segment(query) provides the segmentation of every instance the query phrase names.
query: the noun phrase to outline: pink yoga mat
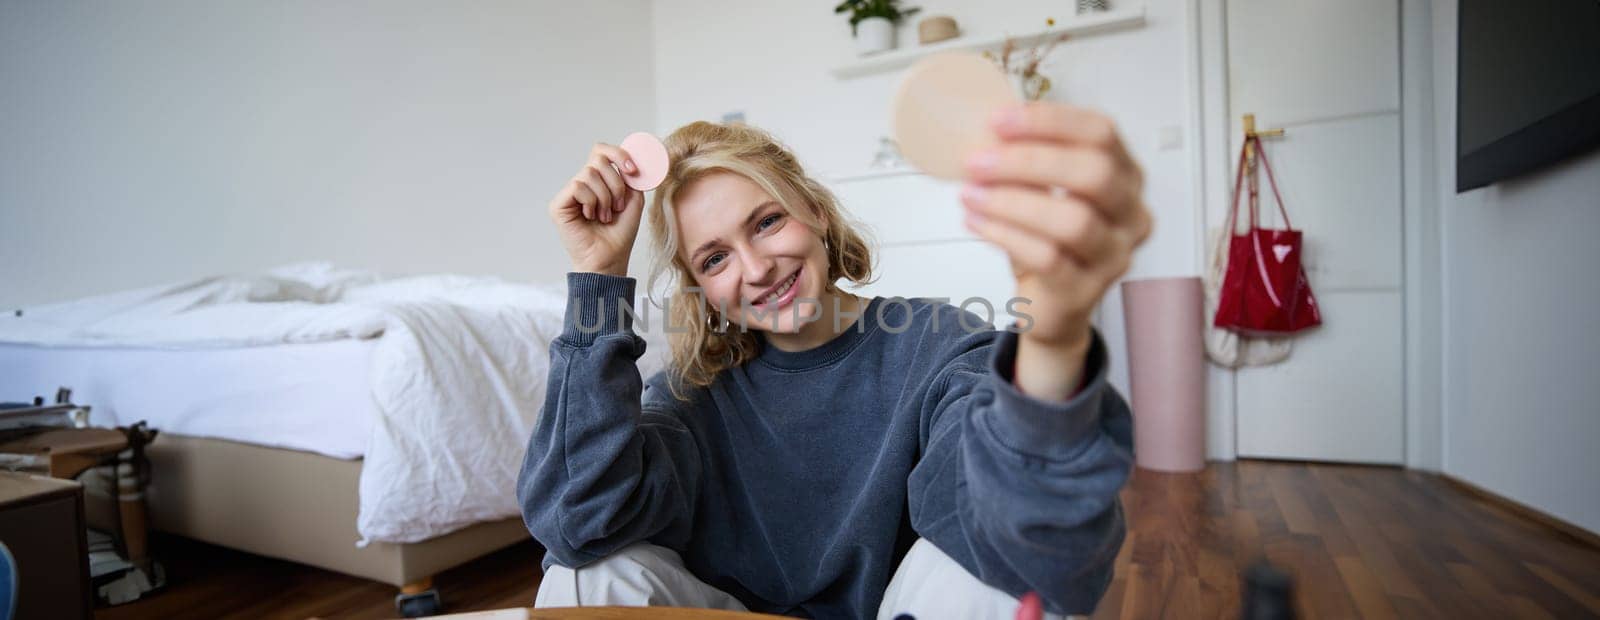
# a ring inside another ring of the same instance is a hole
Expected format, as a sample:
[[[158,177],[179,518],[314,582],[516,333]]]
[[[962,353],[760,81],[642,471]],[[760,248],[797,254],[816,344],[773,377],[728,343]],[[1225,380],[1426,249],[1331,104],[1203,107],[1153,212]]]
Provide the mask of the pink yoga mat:
[[[1124,281],[1121,286],[1130,371],[1131,405],[1133,409],[1136,464],[1147,469],[1172,472],[1201,470],[1205,461],[1206,377],[1203,337],[1204,324],[1202,283],[1198,276]]]

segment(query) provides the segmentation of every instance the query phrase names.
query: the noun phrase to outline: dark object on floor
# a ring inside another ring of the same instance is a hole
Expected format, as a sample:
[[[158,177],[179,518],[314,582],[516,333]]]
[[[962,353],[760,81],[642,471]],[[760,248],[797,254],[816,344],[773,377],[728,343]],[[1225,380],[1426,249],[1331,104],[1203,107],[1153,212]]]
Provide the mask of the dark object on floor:
[[[395,597],[395,603],[396,611],[404,617],[409,618],[423,617],[435,615],[441,612],[443,608],[437,589],[429,588],[420,592],[410,593],[403,592]]]
[[[1253,566],[1244,574],[1244,597],[1241,616],[1242,620],[1292,620],[1295,616],[1292,599],[1292,582],[1289,575],[1262,560]]]

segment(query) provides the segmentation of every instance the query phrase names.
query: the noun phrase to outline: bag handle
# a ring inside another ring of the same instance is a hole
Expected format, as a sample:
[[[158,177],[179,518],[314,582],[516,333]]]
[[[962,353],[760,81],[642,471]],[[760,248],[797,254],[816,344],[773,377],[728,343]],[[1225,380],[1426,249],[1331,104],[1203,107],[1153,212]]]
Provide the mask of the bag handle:
[[[1249,147],[1248,138],[1239,155],[1237,166],[1236,180],[1233,192],[1233,199],[1226,227],[1227,239],[1231,239],[1235,233],[1234,229],[1236,222],[1241,190],[1243,186],[1244,171],[1246,166],[1246,153]]]
[[[1285,228],[1292,231],[1293,229],[1278,187],[1275,181],[1275,177],[1259,137],[1254,137],[1250,139],[1253,140],[1256,146],[1256,152],[1263,167],[1267,173],[1268,180],[1284,220]],[[1254,225],[1254,216],[1252,221]]]
[[[1266,170],[1269,182],[1283,218],[1286,229],[1293,229],[1273,173],[1258,136],[1252,136],[1247,138],[1240,151],[1232,204],[1226,229],[1230,239],[1234,234],[1245,171],[1250,161],[1246,156],[1253,145],[1261,163]],[[1250,208],[1251,228],[1255,229],[1259,225],[1256,200],[1252,200]],[[1251,186],[1253,195],[1256,187]]]

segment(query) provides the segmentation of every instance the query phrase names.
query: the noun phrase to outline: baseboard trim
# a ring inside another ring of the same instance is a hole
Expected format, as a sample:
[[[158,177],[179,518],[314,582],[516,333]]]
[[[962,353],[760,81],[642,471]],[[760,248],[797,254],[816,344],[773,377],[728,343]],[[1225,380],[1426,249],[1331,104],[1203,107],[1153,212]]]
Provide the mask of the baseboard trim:
[[[1576,542],[1600,550],[1600,535],[1579,526],[1477,485],[1448,474],[1440,473],[1442,479],[1468,494],[1541,524]]]

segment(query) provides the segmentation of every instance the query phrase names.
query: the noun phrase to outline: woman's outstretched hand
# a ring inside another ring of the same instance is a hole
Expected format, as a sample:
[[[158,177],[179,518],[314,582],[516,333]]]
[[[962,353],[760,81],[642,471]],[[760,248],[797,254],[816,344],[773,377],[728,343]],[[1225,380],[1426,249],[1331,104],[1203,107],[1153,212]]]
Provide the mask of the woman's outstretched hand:
[[[633,164],[625,151],[614,145],[597,143],[592,149],[585,164],[571,180],[566,183],[550,202],[549,212],[572,262],[574,271],[626,276],[629,259],[638,232],[644,205],[644,193],[626,185],[619,170],[632,171]]]
[[[969,230],[1007,252],[1017,283],[1017,294],[1031,303],[1018,307],[1033,318],[1033,325],[1021,325],[1015,384],[1029,395],[1060,400],[1071,396],[1078,385],[1091,338],[1090,316],[1110,286],[1128,271],[1134,250],[1149,237],[1154,222],[1142,199],[1143,172],[1125,150],[1112,120],[1100,113],[1055,103],[1034,101],[997,112],[990,125],[1001,141],[995,148],[978,153],[967,161],[968,182],[961,192]]]

